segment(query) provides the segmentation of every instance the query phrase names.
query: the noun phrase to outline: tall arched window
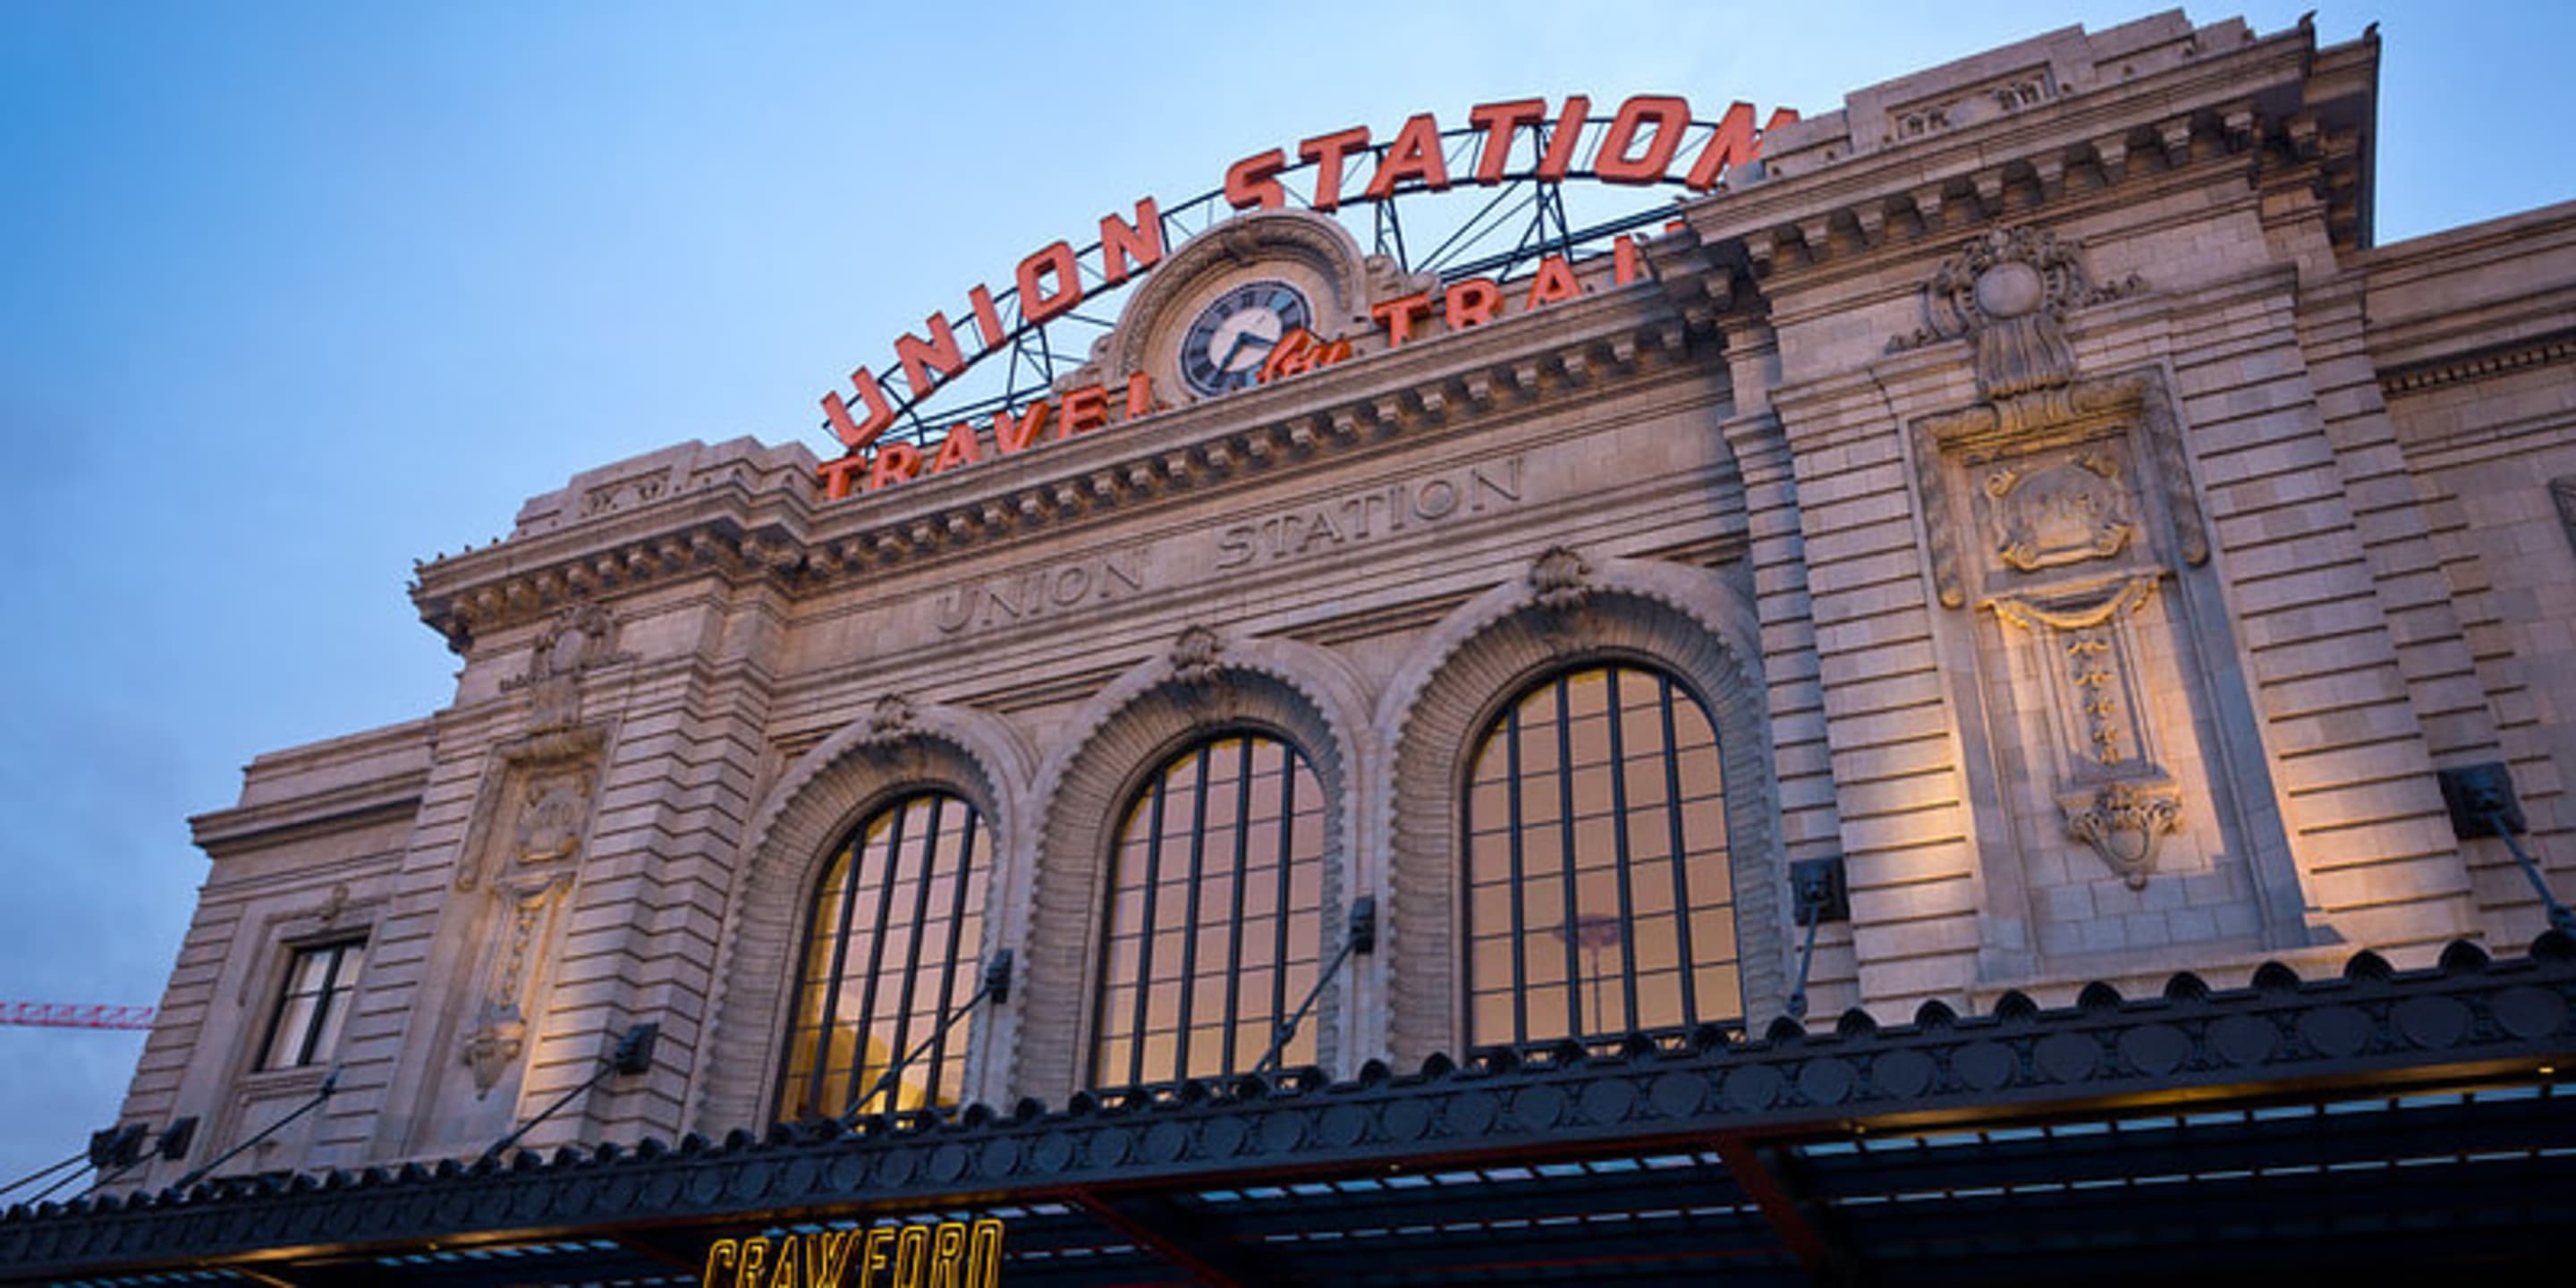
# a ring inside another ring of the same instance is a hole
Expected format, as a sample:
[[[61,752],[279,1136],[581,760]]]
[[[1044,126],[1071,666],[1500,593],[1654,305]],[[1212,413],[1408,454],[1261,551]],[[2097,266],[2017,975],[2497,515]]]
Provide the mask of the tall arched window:
[[[1468,1045],[1472,1046],[1609,1035],[1739,1018],[1742,1010],[1720,760],[1712,723],[1697,698],[1661,671],[1615,663],[1568,671],[1543,680],[1510,702],[1487,729],[1473,755],[1463,811]]]
[[[1316,775],[1303,753],[1279,739],[1250,732],[1220,736],[1180,752],[1150,777],[1123,814],[1110,878],[1109,907],[1091,1072],[1093,1085],[1134,1085],[1251,1070],[1262,1058],[1280,1022],[1315,985],[1321,938],[1321,884],[1325,802]],[[1316,1051],[1312,1016],[1282,1054],[1282,1064],[1312,1063]]]
[[[943,1016],[975,994],[990,840],[977,810],[963,798],[938,790],[905,796],[870,815],[833,856],[815,890],[781,1084],[780,1119],[953,1106],[963,1093],[966,1024],[933,1038]],[[881,1093],[878,1088],[897,1058],[926,1042],[931,1043]]]

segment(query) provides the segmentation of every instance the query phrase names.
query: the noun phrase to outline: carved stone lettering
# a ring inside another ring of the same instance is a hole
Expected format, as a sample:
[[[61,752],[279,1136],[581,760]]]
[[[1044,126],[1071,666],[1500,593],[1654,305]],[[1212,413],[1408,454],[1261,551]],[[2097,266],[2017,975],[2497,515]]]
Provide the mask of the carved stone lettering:
[[[935,624],[943,635],[1004,628],[1138,595],[1148,587],[1142,556],[1135,550],[1124,550],[986,579],[940,595],[935,606]]]
[[[1517,505],[1522,499],[1522,457],[1512,456],[1496,462],[1482,463],[1300,505],[1221,530],[1214,566],[1221,570],[1329,554],[1427,525]]]

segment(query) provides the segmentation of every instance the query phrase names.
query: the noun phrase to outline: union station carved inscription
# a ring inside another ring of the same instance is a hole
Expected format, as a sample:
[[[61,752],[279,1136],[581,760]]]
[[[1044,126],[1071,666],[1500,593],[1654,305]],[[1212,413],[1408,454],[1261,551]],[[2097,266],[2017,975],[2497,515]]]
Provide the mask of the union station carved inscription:
[[[936,594],[931,618],[940,636],[1008,629],[1197,580],[1205,574],[1309,558],[1521,504],[1524,493],[1524,457],[1517,455],[1436,470],[1258,513],[1244,521],[1181,535],[1177,539],[1081,556],[980,579]]]
[[[1146,589],[1142,555],[1132,549],[1067,561],[981,581],[940,595],[936,601],[938,630],[950,636],[969,628],[990,629],[1134,595]]]
[[[1222,570],[1337,551],[1348,545],[1398,533],[1411,526],[1432,524],[1520,502],[1522,491],[1522,457],[1517,456],[1359,490],[1311,504],[1284,508],[1258,519],[1230,526],[1220,532],[1215,567]]]

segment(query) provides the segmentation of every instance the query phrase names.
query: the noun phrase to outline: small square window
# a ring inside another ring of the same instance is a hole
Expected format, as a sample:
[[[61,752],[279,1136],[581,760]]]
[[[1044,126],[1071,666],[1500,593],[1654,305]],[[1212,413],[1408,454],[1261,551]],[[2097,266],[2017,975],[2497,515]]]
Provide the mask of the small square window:
[[[310,1066],[327,1060],[335,1048],[346,1019],[364,951],[364,940],[348,940],[300,947],[294,952],[258,1067],[262,1070],[283,1070]]]

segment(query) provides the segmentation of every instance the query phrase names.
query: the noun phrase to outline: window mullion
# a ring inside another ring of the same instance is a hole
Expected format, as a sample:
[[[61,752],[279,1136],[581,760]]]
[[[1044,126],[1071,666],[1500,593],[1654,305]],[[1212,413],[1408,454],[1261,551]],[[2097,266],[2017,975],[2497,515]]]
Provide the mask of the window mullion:
[[[1238,1068],[1237,1033],[1240,1015],[1240,983],[1245,930],[1245,906],[1249,851],[1249,813],[1253,792],[1253,738],[1240,740],[1236,771],[1233,775],[1235,806],[1231,824],[1233,831],[1230,924],[1227,938],[1228,954],[1223,1012],[1222,1067],[1228,1073]]]
[[[927,830],[919,845],[918,884],[908,938],[911,948],[911,960],[900,964],[902,980],[898,998],[890,1060],[899,1061],[909,1052],[912,1020],[922,968],[922,933],[927,920],[947,796],[942,794],[931,797]],[[900,1106],[900,1084],[888,1087],[889,1109]],[[889,888],[890,901],[894,892]]]
[[[1189,1076],[1198,937],[1201,924],[1203,863],[1205,848],[1210,767],[1215,748],[1204,748],[1195,758],[1195,788],[1192,811],[1179,990],[1176,1045],[1173,1074],[1175,1080]]]
[[[1526,940],[1532,929],[1526,924],[1524,826],[1524,806],[1522,795],[1520,704],[1516,703],[1506,711],[1505,727],[1507,826],[1511,897],[1512,999],[1513,1019],[1511,1042],[1517,1044],[1528,1040],[1527,991],[1530,986]]]
[[[851,926],[864,856],[866,837],[864,831],[850,840],[844,852],[843,886],[834,927],[829,969],[822,982],[823,1004],[815,1037],[816,1052],[809,1078],[807,1103],[816,1113],[824,1112],[826,1090],[830,1077],[832,1041],[849,945]]]
[[[877,901],[875,926],[869,953],[869,964],[863,987],[858,1030],[855,1036],[853,1078],[849,1093],[854,1097],[866,1094],[873,1080],[866,1076],[869,1035],[876,1021],[876,1005],[883,966],[885,943],[894,901],[894,887],[899,868],[909,809],[898,807],[893,811],[886,850],[885,876]],[[865,1109],[854,1101],[851,1107]]]
[[[1277,879],[1276,919],[1274,925],[1275,948],[1271,1004],[1266,1018],[1268,1028],[1274,1033],[1289,1013],[1288,984],[1293,893],[1294,821],[1296,810],[1296,772],[1301,758],[1294,748],[1282,743],[1281,764],[1281,810],[1276,851]],[[1283,1048],[1280,1059],[1287,1059]]]
[[[1624,748],[1619,690],[1623,669],[1613,666],[1603,671],[1612,814],[1612,826],[1618,893],[1623,995],[1626,1012],[1626,1030],[1644,1028],[1638,988],[1639,964],[1636,953],[1636,927],[1632,886],[1631,856],[1628,839]]]
[[[1554,684],[1557,752],[1556,779],[1559,801],[1560,870],[1564,901],[1563,937],[1565,949],[1568,1012],[1573,1016],[1572,1037],[1584,1036],[1582,978],[1579,968],[1582,950],[1578,895],[1576,839],[1574,813],[1569,683],[1562,675]]]
[[[1695,909],[1691,896],[1677,747],[1673,684],[1669,676],[1659,676],[1659,705],[1663,741],[1662,754],[1666,785],[1665,809],[1675,891],[1677,937],[1684,1018],[1686,1022],[1696,1022],[1701,1013],[1696,1004],[1695,983],[1698,962],[1692,947],[1692,920]]]
[[[953,1004],[967,911],[966,904],[981,812],[969,807],[954,864],[949,917],[949,934],[936,996],[943,1020],[949,1007]],[[936,1105],[946,1059],[947,1027],[944,1021],[935,1029],[929,1056],[929,1085],[932,1090],[932,1102]]]
[[[311,950],[321,958],[323,967],[318,989],[313,996],[313,1004],[299,1037],[297,1067],[308,1066],[314,1062],[319,1035],[326,1027],[325,1018],[331,995],[331,986],[337,974],[340,959],[338,944]]]
[[[1137,990],[1133,1010],[1128,1085],[1144,1083],[1144,1059],[1153,983],[1154,948],[1165,804],[1164,784],[1168,774],[1157,774],[1150,795],[1147,857],[1137,957]]]

